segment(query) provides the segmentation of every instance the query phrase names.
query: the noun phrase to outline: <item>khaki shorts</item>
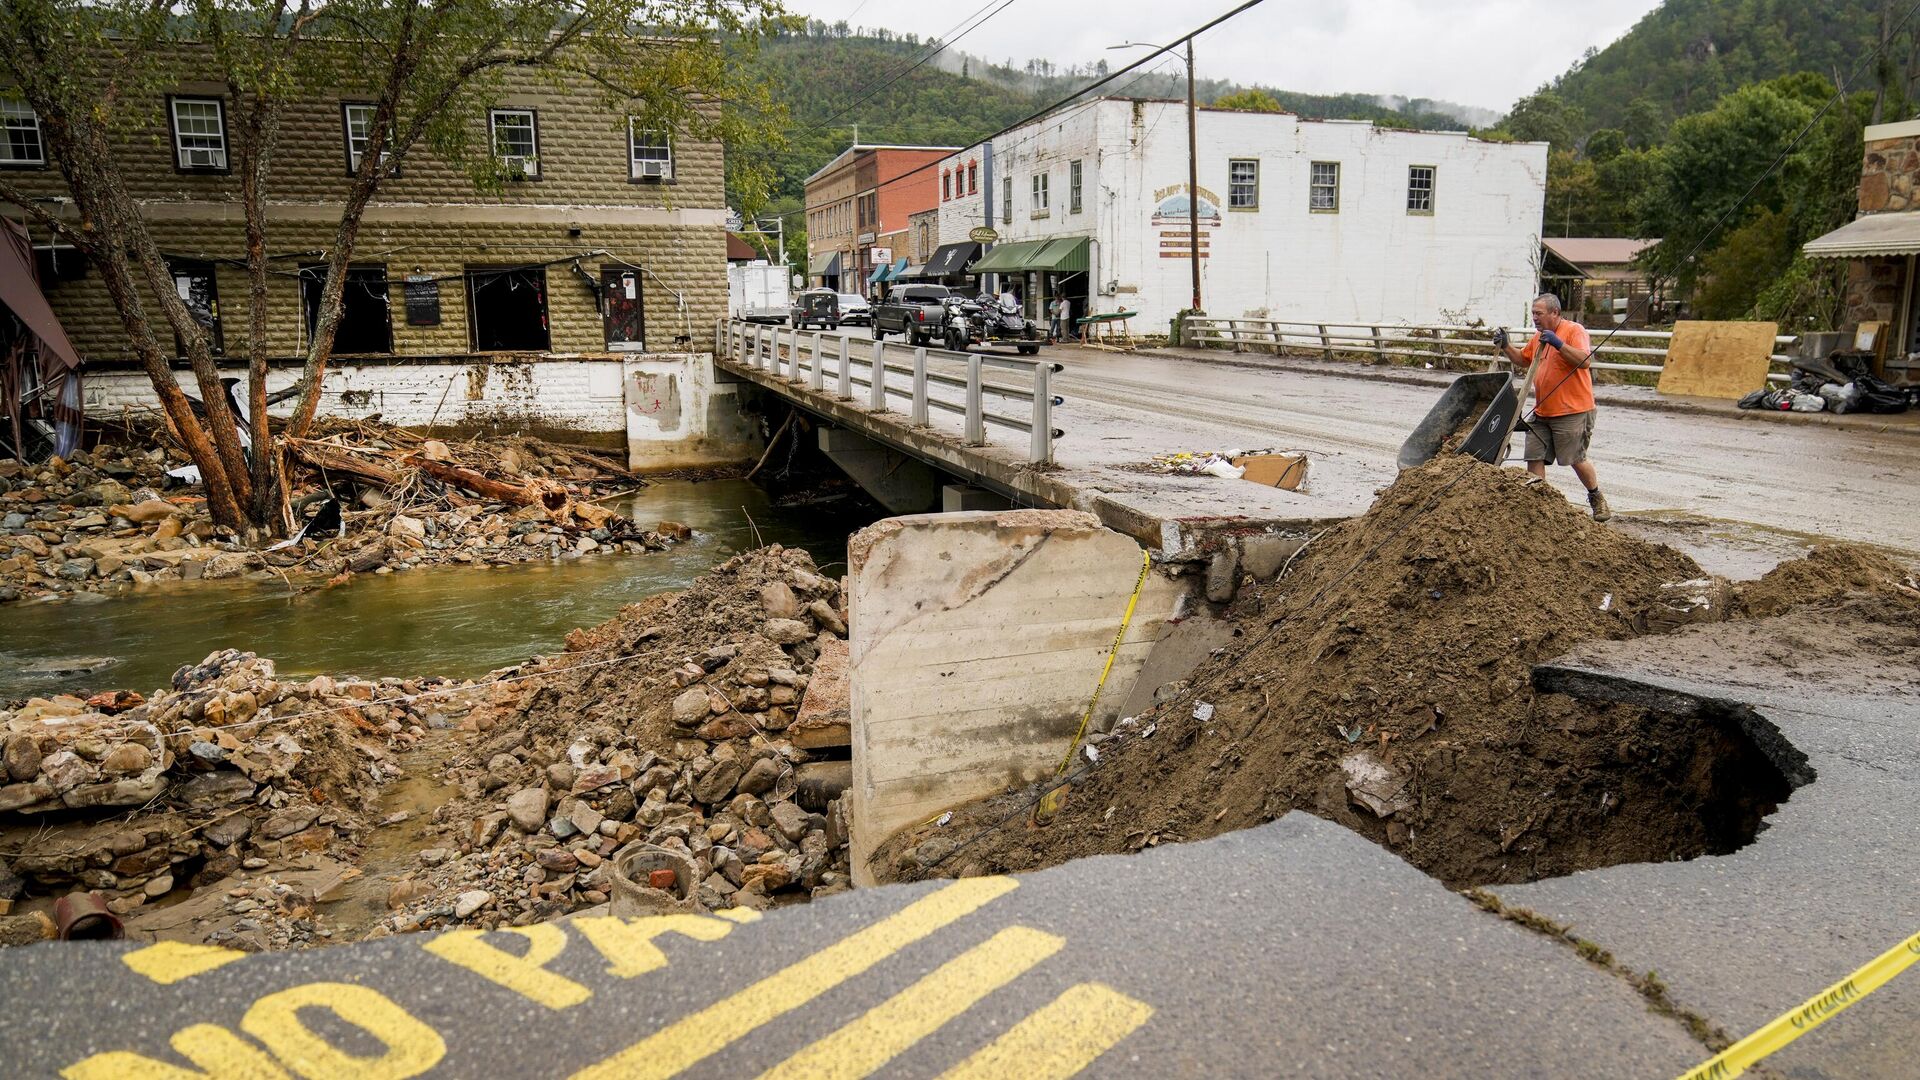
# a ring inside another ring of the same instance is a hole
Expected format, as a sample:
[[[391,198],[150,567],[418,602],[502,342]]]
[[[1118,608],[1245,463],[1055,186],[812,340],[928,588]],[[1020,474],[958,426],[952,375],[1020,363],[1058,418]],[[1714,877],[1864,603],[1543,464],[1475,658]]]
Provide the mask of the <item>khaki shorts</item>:
[[[1525,462],[1550,462],[1557,465],[1570,466],[1585,462],[1593,433],[1596,409],[1579,413],[1548,417],[1536,417],[1529,422],[1525,446]]]

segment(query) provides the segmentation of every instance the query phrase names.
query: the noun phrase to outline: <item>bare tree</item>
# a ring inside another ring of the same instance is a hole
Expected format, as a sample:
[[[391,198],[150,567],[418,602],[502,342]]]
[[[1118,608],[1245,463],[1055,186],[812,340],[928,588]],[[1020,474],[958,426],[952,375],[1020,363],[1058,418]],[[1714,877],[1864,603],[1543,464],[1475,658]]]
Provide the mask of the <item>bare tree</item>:
[[[282,116],[289,102],[320,89],[352,88],[375,99],[365,143],[327,249],[313,332],[304,349],[295,404],[281,436],[304,437],[314,421],[340,318],[347,273],[366,209],[409,156],[425,151],[461,166],[481,189],[496,189],[506,176],[473,118],[509,77],[534,76],[565,92],[597,94],[609,111],[699,140],[770,135],[780,120],[765,87],[746,81],[736,55],[791,22],[776,0],[475,0],[193,0],[182,7],[159,0],[5,0],[0,3],[0,63],[37,114],[78,216],[71,219],[0,178],[0,197],[79,249],[97,269],[168,420],[203,476],[214,522],[256,537],[288,528],[285,456],[268,420],[270,191]],[[235,119],[231,162],[245,223],[249,455],[224,392],[210,335],[172,285],[170,270],[128,182],[134,149],[164,123],[159,111],[165,89],[204,72],[195,62],[210,63],[224,84],[227,114]],[[172,369],[166,333],[176,338],[204,404],[205,420],[196,416]],[[766,176],[735,175],[735,188],[765,187]]]

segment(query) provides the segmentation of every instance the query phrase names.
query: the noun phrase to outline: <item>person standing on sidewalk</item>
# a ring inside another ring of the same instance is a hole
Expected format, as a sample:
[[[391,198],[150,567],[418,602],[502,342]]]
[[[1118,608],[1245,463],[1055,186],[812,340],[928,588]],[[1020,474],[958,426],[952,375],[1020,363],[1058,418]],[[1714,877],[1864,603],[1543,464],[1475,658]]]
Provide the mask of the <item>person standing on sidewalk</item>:
[[[1612,515],[1588,455],[1596,414],[1591,367],[1593,351],[1586,327],[1562,317],[1561,301],[1550,292],[1535,299],[1530,311],[1536,334],[1523,350],[1512,347],[1504,330],[1496,332],[1496,344],[1515,366],[1524,370],[1538,360],[1543,366],[1533,376],[1534,416],[1527,424],[1525,459],[1528,471],[1537,479],[1544,479],[1548,462],[1571,467],[1585,487],[1594,520],[1607,521]]]
[[[1051,317],[1050,321],[1049,342],[1055,344],[1066,339],[1068,335],[1067,329],[1070,315],[1070,304],[1065,296],[1059,296],[1049,306]]]

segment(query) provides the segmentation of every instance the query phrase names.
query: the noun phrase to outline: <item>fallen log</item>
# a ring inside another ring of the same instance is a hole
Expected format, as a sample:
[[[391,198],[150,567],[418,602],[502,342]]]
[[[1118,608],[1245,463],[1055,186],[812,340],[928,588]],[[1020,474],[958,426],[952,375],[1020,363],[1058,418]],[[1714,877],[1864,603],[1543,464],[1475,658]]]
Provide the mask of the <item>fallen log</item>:
[[[542,493],[530,487],[495,480],[473,469],[433,460],[417,453],[408,456],[403,461],[440,481],[457,486],[491,501],[517,506],[526,506],[542,502]]]
[[[326,473],[344,474],[385,487],[393,486],[401,480],[400,474],[385,465],[331,444],[303,439],[289,439],[286,446],[305,463]]]

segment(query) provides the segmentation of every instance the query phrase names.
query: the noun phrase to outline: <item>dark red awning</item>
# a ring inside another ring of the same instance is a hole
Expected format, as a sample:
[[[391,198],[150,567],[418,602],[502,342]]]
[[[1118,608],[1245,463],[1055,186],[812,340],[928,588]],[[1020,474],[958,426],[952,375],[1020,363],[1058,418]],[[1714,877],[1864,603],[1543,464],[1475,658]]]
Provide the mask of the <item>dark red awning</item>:
[[[0,300],[40,340],[44,354],[57,359],[70,369],[80,368],[81,360],[41,290],[35,272],[31,241],[23,226],[13,221],[5,221],[5,243],[0,243]]]

